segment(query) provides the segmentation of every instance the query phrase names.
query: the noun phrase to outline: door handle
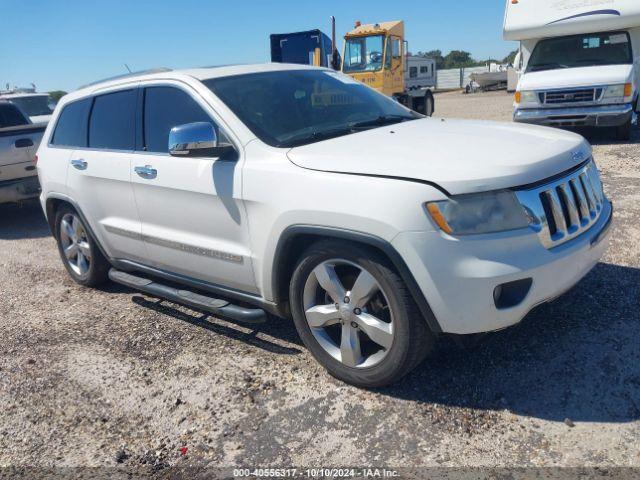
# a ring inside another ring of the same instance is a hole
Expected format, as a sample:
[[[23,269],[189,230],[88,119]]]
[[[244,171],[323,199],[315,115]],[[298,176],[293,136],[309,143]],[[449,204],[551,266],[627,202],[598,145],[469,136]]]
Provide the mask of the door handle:
[[[134,168],[135,173],[139,175],[141,178],[148,179],[155,179],[157,176],[157,170],[153,168],[153,167],[149,165],[142,166],[144,167],[139,166]]]
[[[32,140],[28,138],[23,138],[15,141],[14,146],[15,144],[15,148],[26,148],[34,146],[34,144]]]
[[[88,165],[88,164],[85,160],[81,159],[75,159],[70,162],[73,167],[79,170],[86,170]]]

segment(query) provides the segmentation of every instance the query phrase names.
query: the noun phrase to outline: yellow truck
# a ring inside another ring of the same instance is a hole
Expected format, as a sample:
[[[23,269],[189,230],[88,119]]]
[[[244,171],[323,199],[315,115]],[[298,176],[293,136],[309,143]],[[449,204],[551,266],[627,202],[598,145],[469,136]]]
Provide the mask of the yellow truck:
[[[409,108],[425,115],[430,116],[434,113],[435,105],[433,94],[429,88],[408,89],[406,76],[408,72],[408,44],[405,39],[404,24],[403,20],[364,25],[357,21],[354,29],[346,34],[342,65],[342,72],[386,95],[390,96]]]

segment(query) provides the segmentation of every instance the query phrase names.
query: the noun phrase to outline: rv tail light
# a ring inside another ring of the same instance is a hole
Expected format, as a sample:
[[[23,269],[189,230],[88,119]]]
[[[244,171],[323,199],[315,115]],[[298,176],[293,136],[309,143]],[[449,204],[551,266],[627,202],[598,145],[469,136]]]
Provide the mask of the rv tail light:
[[[627,97],[631,97],[633,94],[633,86],[631,83],[627,83],[624,87],[624,96]]]

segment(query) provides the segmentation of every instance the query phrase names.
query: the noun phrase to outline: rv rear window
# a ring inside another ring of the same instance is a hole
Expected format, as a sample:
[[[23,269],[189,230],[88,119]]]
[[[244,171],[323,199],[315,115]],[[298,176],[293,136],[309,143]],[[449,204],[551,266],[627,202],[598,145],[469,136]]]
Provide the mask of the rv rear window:
[[[605,65],[633,64],[633,57],[630,39],[628,32],[609,32],[605,33],[585,34],[547,39],[540,41],[533,51],[527,70],[528,72],[569,68],[585,67]]]

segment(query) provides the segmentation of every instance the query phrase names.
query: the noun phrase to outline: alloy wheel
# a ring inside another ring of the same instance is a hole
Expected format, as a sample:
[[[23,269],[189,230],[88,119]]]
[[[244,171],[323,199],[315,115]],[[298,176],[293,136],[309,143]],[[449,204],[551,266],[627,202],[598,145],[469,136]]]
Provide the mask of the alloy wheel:
[[[92,256],[91,247],[89,243],[86,230],[78,216],[71,213],[66,213],[63,217],[60,224],[60,239],[64,256],[66,260],[73,272],[80,276],[86,275],[90,268]]]
[[[346,366],[354,368],[366,368],[375,366],[383,360],[392,346],[394,338],[393,313],[382,287],[369,271],[353,263],[339,258],[321,262],[309,275],[305,284],[303,295],[305,317],[313,335],[322,348],[331,356]]]

